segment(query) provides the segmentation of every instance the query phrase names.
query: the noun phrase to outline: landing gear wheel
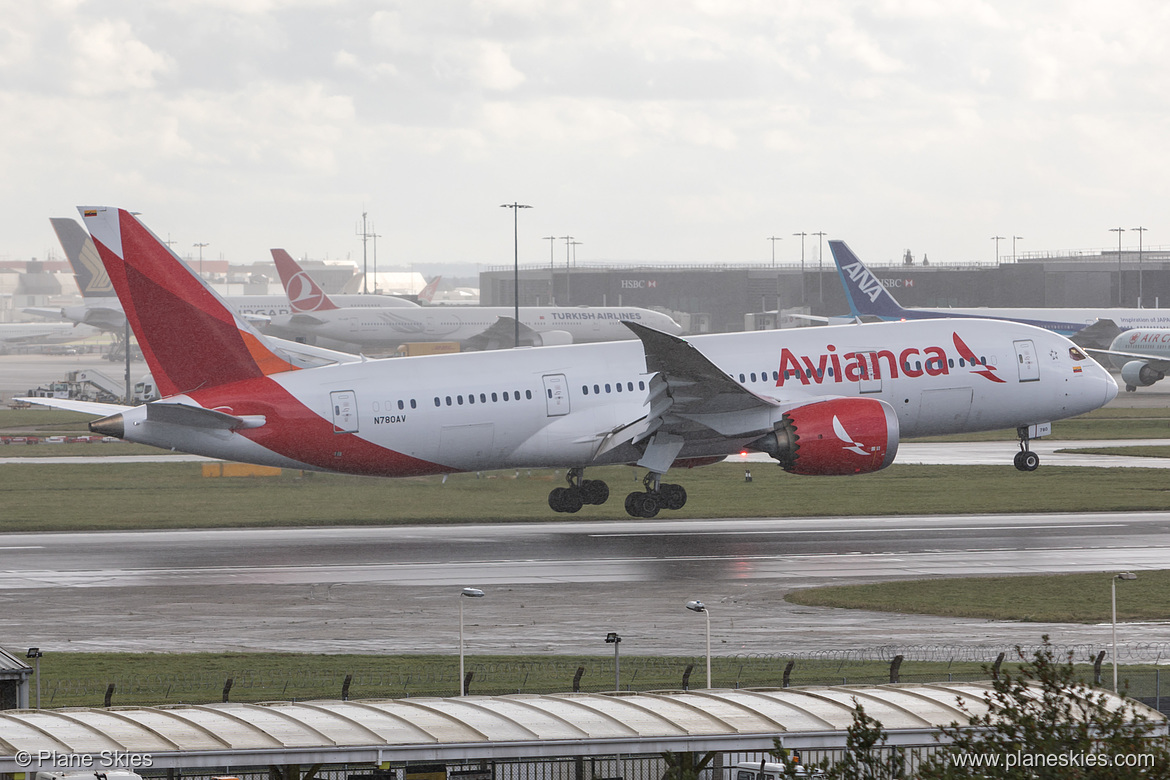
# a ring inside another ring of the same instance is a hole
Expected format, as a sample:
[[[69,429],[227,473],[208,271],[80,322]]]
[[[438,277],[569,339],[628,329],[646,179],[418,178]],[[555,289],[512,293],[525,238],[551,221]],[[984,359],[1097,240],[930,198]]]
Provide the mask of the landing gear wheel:
[[[633,517],[652,518],[656,516],[661,508],[658,496],[653,493],[647,492],[633,492],[628,495],[626,499],[626,508],[628,513]]]
[[[687,499],[687,495],[685,490],[681,485],[673,484],[661,484],[660,491],[661,502],[664,508],[671,510],[677,510],[685,506]]]
[[[551,491],[549,495],[548,501],[550,508],[557,512],[574,513],[579,512],[583,505],[582,493],[579,488],[570,487],[568,488],[556,488]]]
[[[1029,472],[1034,471],[1040,466],[1040,460],[1037,453],[1030,451],[1022,451],[1017,454],[1014,459],[1014,465],[1018,470]]]
[[[580,489],[584,504],[598,505],[603,504],[608,500],[610,493],[607,483],[601,480],[582,480]]]
[[[1013,461],[1014,465],[1018,470],[1029,472],[1034,471],[1039,467],[1040,461],[1039,456],[1030,450],[1029,426],[1021,426],[1017,428],[1017,433],[1019,440],[1020,451],[1016,454]]]

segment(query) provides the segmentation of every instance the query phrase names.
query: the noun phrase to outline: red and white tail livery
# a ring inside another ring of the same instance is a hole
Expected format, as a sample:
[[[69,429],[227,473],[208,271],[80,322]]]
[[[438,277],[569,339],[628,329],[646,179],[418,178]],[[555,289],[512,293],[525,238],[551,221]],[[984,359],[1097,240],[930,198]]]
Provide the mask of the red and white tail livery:
[[[685,339],[636,323],[625,323],[636,339],[620,342],[376,360],[297,370],[267,350],[249,327],[128,211],[86,207],[84,218],[165,398],[140,407],[111,407],[112,414],[90,424],[94,431],[193,453],[268,465],[390,477],[502,468],[555,467],[568,469],[568,484],[549,493],[550,508],[570,512],[608,500],[609,486],[583,477],[587,466],[628,463],[646,469],[645,488],[625,497],[628,514],[645,517],[684,505],[687,491],[662,479],[674,464],[712,461],[748,449],[766,452],[795,474],[818,475],[864,474],[890,465],[904,437],[1007,428],[1023,432],[1017,467],[1029,471],[1037,461],[1026,445],[1029,426],[1088,412],[1112,400],[1118,389],[1109,374],[1064,337],[1030,325],[974,319],[900,322],[702,336]],[[68,402],[29,399],[68,407]]]

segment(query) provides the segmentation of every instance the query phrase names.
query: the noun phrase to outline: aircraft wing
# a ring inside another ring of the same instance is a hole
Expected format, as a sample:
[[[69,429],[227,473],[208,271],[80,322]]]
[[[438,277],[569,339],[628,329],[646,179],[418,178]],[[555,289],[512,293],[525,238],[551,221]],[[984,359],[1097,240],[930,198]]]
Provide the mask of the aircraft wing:
[[[645,351],[647,372],[652,374],[649,396],[650,409],[646,416],[610,434],[603,442],[599,452],[604,452],[621,444],[630,443],[643,448],[644,455],[638,464],[656,471],[665,471],[685,444],[710,440],[738,439],[746,443],[771,432],[783,408],[776,400],[753,393],[734,380],[688,341],[632,322],[624,322],[642,342]]]
[[[515,345],[517,321],[511,317],[500,316],[491,326],[461,342],[461,351],[477,351],[510,348]],[[542,334],[520,322],[519,329],[520,346],[545,345]]]
[[[1163,355],[1146,354],[1135,352],[1090,348],[1086,348],[1086,351],[1090,353],[1120,358],[1127,360],[1139,360],[1144,362],[1154,370],[1165,373],[1170,372],[1170,359]]]
[[[1074,333],[1069,337],[1074,343],[1086,349],[1102,349],[1111,344],[1116,337],[1123,331],[1112,319],[1104,318],[1097,320]]]

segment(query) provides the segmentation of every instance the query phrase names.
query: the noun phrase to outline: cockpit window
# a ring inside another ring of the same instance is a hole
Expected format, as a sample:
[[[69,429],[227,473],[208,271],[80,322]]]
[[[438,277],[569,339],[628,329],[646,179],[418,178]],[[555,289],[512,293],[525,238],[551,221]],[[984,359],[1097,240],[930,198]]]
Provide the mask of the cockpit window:
[[[1075,361],[1080,361],[1087,360],[1088,356],[1078,347],[1074,346],[1069,349],[1069,356]]]

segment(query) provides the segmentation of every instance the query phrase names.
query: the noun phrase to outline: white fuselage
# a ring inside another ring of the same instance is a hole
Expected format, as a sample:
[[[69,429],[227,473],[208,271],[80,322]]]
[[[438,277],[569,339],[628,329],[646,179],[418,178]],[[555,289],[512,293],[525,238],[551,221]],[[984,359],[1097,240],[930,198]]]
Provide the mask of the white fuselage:
[[[290,339],[320,339],[339,344],[351,344],[367,348],[394,348],[407,341],[462,341],[475,337],[494,325],[500,317],[515,318],[515,309],[511,307],[457,307],[429,306],[405,310],[383,310],[342,308],[274,318],[265,328],[266,333]],[[561,332],[569,334],[574,344],[633,339],[634,335],[621,321],[628,320],[671,334],[678,334],[682,330],[668,315],[634,307],[520,307],[519,320],[522,325],[539,333]]]
[[[273,465],[391,476],[526,466],[579,466],[636,461],[639,455],[632,446],[605,447],[612,433],[651,415],[646,353],[640,340],[611,343],[377,360],[276,374],[244,387],[229,385],[176,397],[173,402],[230,410],[233,415],[264,415],[265,424],[253,430],[201,432],[146,420],[143,406],[125,412],[127,439],[214,456]],[[822,399],[856,395],[884,400],[895,410],[902,437],[1012,428],[1076,415],[1102,406],[1116,394],[1116,385],[1107,372],[1063,337],[1031,326],[979,320],[943,320],[700,336],[688,341],[748,392],[776,401],[768,419],[745,422],[731,414],[695,420],[720,434],[688,440],[678,458],[736,453],[789,410]],[[328,422],[331,433],[318,442],[309,431]],[[960,355],[958,340],[980,360],[974,364]]]

